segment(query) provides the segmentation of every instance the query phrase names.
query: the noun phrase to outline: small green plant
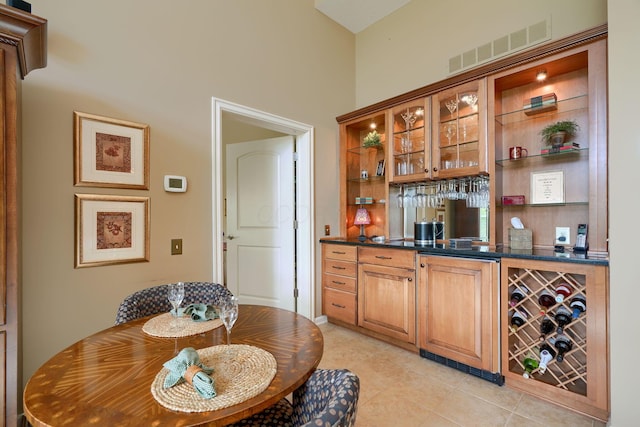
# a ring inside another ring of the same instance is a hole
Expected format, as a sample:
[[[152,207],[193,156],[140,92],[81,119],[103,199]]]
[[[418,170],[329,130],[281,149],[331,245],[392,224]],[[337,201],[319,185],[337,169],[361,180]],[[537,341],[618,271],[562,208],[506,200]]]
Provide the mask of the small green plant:
[[[552,144],[554,135],[564,132],[568,138],[575,135],[579,129],[579,125],[574,121],[570,120],[568,121],[559,121],[555,123],[549,125],[542,129],[540,132],[543,142],[548,144]]]
[[[366,147],[381,147],[382,145],[380,137],[376,130],[372,130],[374,131],[369,132],[365,138],[364,137],[363,146]]]

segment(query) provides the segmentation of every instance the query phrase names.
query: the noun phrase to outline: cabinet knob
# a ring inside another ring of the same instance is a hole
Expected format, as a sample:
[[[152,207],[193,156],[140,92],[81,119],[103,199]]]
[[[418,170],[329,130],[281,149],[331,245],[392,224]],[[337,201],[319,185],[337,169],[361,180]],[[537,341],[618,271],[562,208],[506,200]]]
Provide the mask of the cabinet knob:
[[[408,279],[409,282],[412,282],[413,280],[410,276]]]
[[[425,264],[424,263],[420,263],[420,267],[423,268],[425,267]]]
[[[438,170],[437,166],[436,168],[435,166],[433,169],[433,172],[437,172]]]

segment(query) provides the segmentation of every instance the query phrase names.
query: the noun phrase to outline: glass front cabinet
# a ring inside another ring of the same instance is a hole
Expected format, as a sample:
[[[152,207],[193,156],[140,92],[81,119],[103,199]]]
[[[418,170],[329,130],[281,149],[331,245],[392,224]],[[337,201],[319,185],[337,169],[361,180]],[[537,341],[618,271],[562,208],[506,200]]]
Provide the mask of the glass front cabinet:
[[[489,173],[489,163],[487,146],[486,121],[486,79],[481,79],[443,91],[433,96],[433,135],[431,171],[431,178],[446,178],[470,176]]]
[[[420,181],[430,177],[430,135],[429,104],[430,98],[425,98],[392,108],[391,113],[393,125],[392,132],[393,143],[390,176],[390,181],[397,183]]]
[[[351,239],[360,236],[361,227],[366,227],[366,235],[385,235],[387,228],[387,219],[386,204],[387,194],[386,163],[385,157],[386,149],[386,112],[381,111],[344,124],[340,126],[341,144],[341,216],[342,220],[341,229],[341,235]],[[368,215],[368,224],[356,224],[356,212],[364,210]]]

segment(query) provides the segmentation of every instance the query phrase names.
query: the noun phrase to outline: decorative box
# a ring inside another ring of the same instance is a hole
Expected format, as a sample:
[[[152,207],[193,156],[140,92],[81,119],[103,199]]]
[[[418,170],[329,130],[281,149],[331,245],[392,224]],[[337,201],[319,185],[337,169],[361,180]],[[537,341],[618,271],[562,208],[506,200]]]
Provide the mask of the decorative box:
[[[510,196],[502,196],[502,204],[503,206],[514,205],[524,205],[525,203],[525,196],[523,195],[512,195]]]
[[[355,199],[355,203],[358,204],[372,204],[373,202],[373,198],[371,197],[356,197]]]
[[[520,229],[508,228],[509,241],[509,245],[511,249],[532,249],[532,229]]]
[[[524,101],[523,109],[526,115],[531,115],[553,110],[557,110],[557,98],[555,93],[550,93],[534,97]]]

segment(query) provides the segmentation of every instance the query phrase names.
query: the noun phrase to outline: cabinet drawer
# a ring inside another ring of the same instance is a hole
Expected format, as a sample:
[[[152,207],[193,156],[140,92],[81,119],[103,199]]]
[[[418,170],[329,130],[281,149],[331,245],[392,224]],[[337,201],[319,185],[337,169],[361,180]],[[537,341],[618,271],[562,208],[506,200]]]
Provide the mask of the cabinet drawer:
[[[355,277],[357,269],[357,266],[355,262],[348,262],[329,259],[326,259],[324,265],[324,272],[330,274],[335,274],[352,277]]]
[[[348,277],[330,274],[324,274],[323,277],[323,286],[329,288],[355,293],[356,291],[356,281],[355,277]]]
[[[364,247],[358,247],[358,259],[360,263],[379,265],[410,269],[415,269],[415,251],[392,249],[384,249]]]
[[[342,245],[328,244],[324,244],[324,257],[328,259],[334,259],[346,261],[351,261],[355,262],[357,259],[357,246]]]
[[[354,294],[328,288],[323,288],[323,310],[325,315],[329,318],[331,318],[355,325],[357,317],[356,306],[356,295]]]

